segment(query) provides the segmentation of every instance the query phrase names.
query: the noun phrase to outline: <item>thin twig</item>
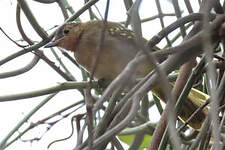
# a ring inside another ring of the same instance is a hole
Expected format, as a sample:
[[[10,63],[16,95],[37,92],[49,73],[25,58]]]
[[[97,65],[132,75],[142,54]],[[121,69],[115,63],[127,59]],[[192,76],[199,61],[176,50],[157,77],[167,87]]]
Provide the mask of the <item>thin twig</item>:
[[[24,48],[28,46],[29,45],[21,45],[19,44],[11,38],[9,38],[11,37],[7,35],[4,30],[0,27],[0,30],[8,39],[19,47]]]

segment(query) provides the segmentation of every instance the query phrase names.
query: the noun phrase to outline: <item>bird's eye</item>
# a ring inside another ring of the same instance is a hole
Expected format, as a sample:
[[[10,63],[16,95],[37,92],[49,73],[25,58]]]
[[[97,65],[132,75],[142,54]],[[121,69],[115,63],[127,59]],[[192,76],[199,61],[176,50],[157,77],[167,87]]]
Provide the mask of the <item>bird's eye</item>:
[[[66,28],[63,32],[65,33],[63,34],[68,34],[69,32],[68,28],[67,30]]]

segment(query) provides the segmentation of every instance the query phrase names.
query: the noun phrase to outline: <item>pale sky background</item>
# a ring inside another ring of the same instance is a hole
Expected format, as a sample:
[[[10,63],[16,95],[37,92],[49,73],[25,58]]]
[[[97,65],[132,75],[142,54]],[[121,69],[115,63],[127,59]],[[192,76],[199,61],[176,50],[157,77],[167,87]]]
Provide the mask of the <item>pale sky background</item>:
[[[61,82],[65,82],[65,80],[60,76],[44,62],[41,59],[38,64],[30,71],[24,74],[14,77],[4,79],[0,79],[0,96],[4,95],[13,94],[36,90],[56,85]],[[1,120],[0,127],[1,130],[0,135],[0,142],[6,134],[31,110],[47,96],[38,97],[24,100],[0,103],[0,116]],[[18,141],[6,150],[17,150],[21,149],[26,150],[42,150],[46,149],[48,144],[54,140],[63,138],[68,136],[71,130],[70,122],[70,118],[57,123],[40,141],[31,143]],[[53,26],[62,24],[64,20],[60,9],[56,3],[50,4],[43,4],[30,0],[28,4],[31,8],[40,25],[46,30],[52,28]],[[61,92],[49,102],[30,119],[29,121],[35,122],[42,118],[43,118],[77,101],[82,99],[82,96],[75,90]],[[0,26],[9,36],[15,40],[22,39],[18,31],[16,23],[16,0],[0,0]],[[126,18],[126,11],[122,0],[111,0],[109,12],[109,21],[124,21]],[[0,60],[22,49],[10,41],[0,32]],[[0,73],[16,69],[25,65],[30,62],[33,57],[33,53],[28,53],[0,67]],[[157,14],[157,12],[154,0],[143,0],[140,11],[141,18],[149,17]],[[142,25],[144,37],[148,39],[161,30],[161,27],[158,19],[153,22],[145,23]],[[71,149],[76,145],[73,145],[76,135],[75,133],[74,136],[68,140],[54,144],[50,148],[50,150]],[[22,17],[23,26],[26,32],[31,39],[37,41],[41,40],[30,26],[28,21]],[[78,77],[78,80],[81,80],[80,75],[80,71],[71,63],[58,51],[57,51],[60,57],[67,65],[74,76]],[[162,4],[162,10],[166,13],[170,13],[174,10],[172,6],[168,1],[164,0]],[[83,0],[70,0],[68,1],[76,11],[83,6]],[[41,48],[49,59],[54,62],[57,62],[50,49]],[[37,135],[41,135],[46,127],[42,126],[29,133]],[[103,15],[104,13],[105,1],[101,0],[97,4],[97,5]],[[88,13],[81,16],[82,21],[88,21]],[[157,110],[153,110],[153,120],[159,117],[157,114]],[[175,19],[175,17],[164,17],[168,22],[172,22],[172,18]],[[22,138],[25,139],[29,139],[35,136],[33,135],[27,135]],[[93,9],[95,11],[94,6]]]

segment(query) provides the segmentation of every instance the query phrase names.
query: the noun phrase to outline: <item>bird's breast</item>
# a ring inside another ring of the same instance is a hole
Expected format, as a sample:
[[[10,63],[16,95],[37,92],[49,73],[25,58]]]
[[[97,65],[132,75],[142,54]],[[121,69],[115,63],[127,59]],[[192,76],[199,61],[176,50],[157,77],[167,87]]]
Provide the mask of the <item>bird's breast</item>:
[[[105,40],[100,50],[98,47],[98,44],[92,40],[86,38],[82,40],[81,40],[75,52],[75,57],[79,64],[85,68],[88,72],[92,73],[94,68],[95,68],[94,75],[97,79],[102,79],[102,78],[111,80],[115,78],[119,75],[126,66],[136,55],[138,51],[135,47],[131,45],[127,45],[127,43],[121,43],[121,41],[118,41],[114,42],[114,40]],[[151,66],[147,60],[145,63],[139,64],[137,68],[135,68],[136,70],[137,77],[142,77],[146,75],[152,67]]]

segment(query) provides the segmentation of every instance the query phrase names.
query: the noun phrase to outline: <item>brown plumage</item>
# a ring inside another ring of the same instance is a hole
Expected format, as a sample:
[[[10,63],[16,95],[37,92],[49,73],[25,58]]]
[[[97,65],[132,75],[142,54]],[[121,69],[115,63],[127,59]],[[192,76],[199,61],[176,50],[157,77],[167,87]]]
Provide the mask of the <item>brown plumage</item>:
[[[101,51],[95,73],[95,77],[99,79],[108,79],[112,80],[123,70],[129,61],[133,59],[139,50],[135,43],[133,38],[135,33],[125,28],[118,23],[108,22],[106,28],[104,41],[102,47],[103,50]],[[59,28],[56,34],[54,44],[67,50],[73,51],[76,59],[79,64],[84,67],[87,71],[91,72],[93,65],[94,60],[97,55],[99,40],[100,42],[100,35],[102,31],[103,25],[103,21],[91,21],[93,22],[81,23],[70,23],[66,24]],[[147,68],[144,70],[139,70],[137,76],[142,77],[146,75],[152,68]]]
[[[61,26],[56,33],[54,39],[45,46],[48,47],[58,46],[67,50],[74,52],[74,55],[78,63],[82,66],[88,71],[91,72],[93,68],[93,64],[98,52],[98,48],[100,40],[103,27],[105,27],[104,39],[102,47],[100,53],[96,70],[94,76],[99,79],[106,79],[113,80],[137,54],[140,51],[134,40],[135,35],[132,31],[125,28],[121,25],[117,23],[111,22],[107,22],[106,26],[103,25],[103,21],[92,21],[84,23],[68,23]],[[192,90],[188,97],[183,106],[180,116],[185,121],[208,97],[208,96],[201,92],[196,90]],[[147,61],[145,61],[137,67],[136,77],[143,77],[153,69],[152,65]],[[196,129],[200,128],[205,117],[206,109],[201,112],[191,121],[190,125]],[[164,97],[160,85],[156,85],[153,91],[157,97],[163,99]],[[146,42],[148,40],[142,39]]]

